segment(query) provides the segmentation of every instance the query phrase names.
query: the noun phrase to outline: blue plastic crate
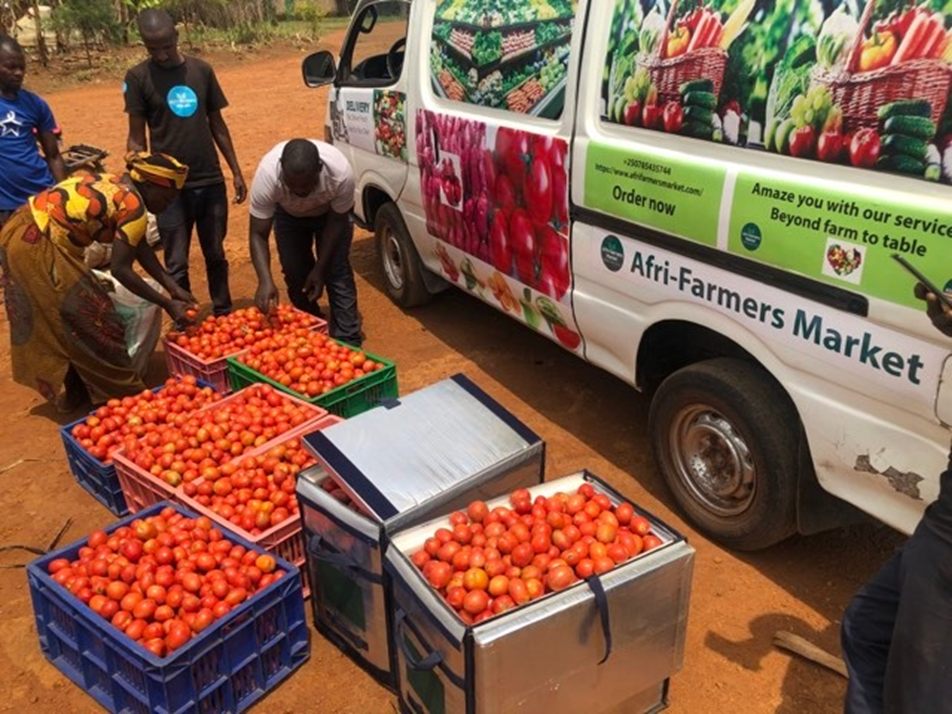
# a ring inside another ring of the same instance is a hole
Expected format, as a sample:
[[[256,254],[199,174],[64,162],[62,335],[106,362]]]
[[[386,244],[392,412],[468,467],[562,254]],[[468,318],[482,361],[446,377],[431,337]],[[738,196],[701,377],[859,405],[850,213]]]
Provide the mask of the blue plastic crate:
[[[276,556],[278,567],[288,575],[258,593],[171,655],[161,659],[125,636],[59,585],[47,573],[48,564],[55,558],[75,559],[84,540],[30,562],[27,572],[41,649],[50,662],[111,712],[126,714],[191,714],[208,713],[234,714],[246,710],[308,660],[310,649],[299,568]],[[109,533],[133,520],[153,515],[168,506],[193,519],[197,514],[165,501],[122,520],[107,529]],[[254,545],[226,530],[226,539],[251,549]]]
[[[115,515],[121,517],[126,516],[129,512],[114,465],[102,463],[89,454],[70,433],[73,427],[84,422],[87,417],[84,417],[61,428],[60,432],[70,469],[77,482],[92,496]]]
[[[70,469],[76,480],[86,491],[116,516],[123,517],[130,514],[114,465],[102,463],[90,455],[71,434],[71,430],[77,425],[83,423],[91,413],[61,428],[60,432]],[[197,380],[198,387],[212,386],[201,380]],[[154,393],[166,387],[164,383],[152,389]]]

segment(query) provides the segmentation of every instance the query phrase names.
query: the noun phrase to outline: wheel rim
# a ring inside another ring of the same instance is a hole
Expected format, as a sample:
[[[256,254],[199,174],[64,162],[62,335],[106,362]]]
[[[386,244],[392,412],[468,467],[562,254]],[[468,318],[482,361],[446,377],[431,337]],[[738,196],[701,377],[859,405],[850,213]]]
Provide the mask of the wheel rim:
[[[694,499],[714,514],[724,517],[738,516],[750,507],[756,492],[756,473],[750,450],[744,439],[727,418],[709,406],[697,404],[684,407],[674,418],[670,432],[669,453],[678,478]]]
[[[388,226],[383,226],[382,231],[382,257],[384,270],[388,281],[394,290],[398,291],[402,290],[404,283],[404,259],[401,247],[394,231]]]

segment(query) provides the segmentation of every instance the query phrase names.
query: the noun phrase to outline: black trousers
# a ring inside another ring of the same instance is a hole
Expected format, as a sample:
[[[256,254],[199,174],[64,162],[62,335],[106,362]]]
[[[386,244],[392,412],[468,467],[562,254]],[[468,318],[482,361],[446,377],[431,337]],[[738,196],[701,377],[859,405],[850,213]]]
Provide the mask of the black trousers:
[[[228,198],[224,182],[208,186],[183,189],[170,207],[156,218],[162,244],[166,269],[180,287],[191,292],[189,273],[189,255],[193,228],[196,230],[205,262],[209,292],[215,316],[231,313],[232,303],[229,287],[229,267],[224,248],[224,242],[227,232],[228,210]]]
[[[843,654],[850,676],[845,707],[846,714],[944,714],[952,712],[952,543],[938,535],[925,521],[869,583],[862,588],[849,605],[843,621],[841,634]]]
[[[322,315],[317,303],[308,299],[303,289],[307,277],[316,263],[316,257],[320,252],[327,214],[316,217],[294,217],[279,208],[274,216],[274,230],[279,259],[284,276],[290,302],[299,309],[318,316]],[[349,258],[353,234],[352,223],[348,229],[346,239],[330,258],[325,284],[330,309],[329,324],[329,335],[354,347],[362,344],[361,324],[357,302],[357,292],[354,274]]]

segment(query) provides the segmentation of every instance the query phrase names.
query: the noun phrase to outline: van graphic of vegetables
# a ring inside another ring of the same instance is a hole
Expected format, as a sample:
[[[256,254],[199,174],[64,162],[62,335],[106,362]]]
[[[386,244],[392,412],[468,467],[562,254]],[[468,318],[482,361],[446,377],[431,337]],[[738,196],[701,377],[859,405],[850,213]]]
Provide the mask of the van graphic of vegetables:
[[[374,98],[375,147],[378,154],[407,162],[405,117],[404,113],[405,93],[398,92],[375,90]]]
[[[952,183],[952,109],[948,100],[952,85],[952,32],[939,0],[879,0],[829,3],[825,15],[812,3],[781,4],[762,0],[673,0],[672,4],[659,3],[642,18],[634,0],[616,0],[603,85],[604,116],[609,122],[772,152],[790,157]]]
[[[675,0],[665,18],[656,6],[643,20],[637,38],[637,50],[633,57],[612,57],[607,117],[618,123],[703,139],[741,143],[743,115],[739,102],[734,97],[721,101],[720,93],[728,61],[728,49],[741,33],[756,0],[742,0],[728,17],[711,5],[690,6],[682,12]],[[616,13],[621,10],[623,0],[617,0]]]

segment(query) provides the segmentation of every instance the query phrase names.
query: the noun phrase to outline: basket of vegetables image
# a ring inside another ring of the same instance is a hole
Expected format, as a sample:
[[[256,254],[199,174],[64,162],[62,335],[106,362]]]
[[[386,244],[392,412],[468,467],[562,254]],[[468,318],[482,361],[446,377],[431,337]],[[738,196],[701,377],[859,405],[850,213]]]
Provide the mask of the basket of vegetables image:
[[[742,28],[746,16],[736,13],[724,24],[719,13],[706,6],[700,6],[675,21],[678,2],[673,0],[665,23],[655,12],[653,23],[651,14],[643,24],[641,35],[641,51],[636,60],[637,67],[646,71],[656,91],[659,104],[680,100],[682,86],[695,80],[708,79],[713,83],[713,93],[716,97],[720,92],[728,57],[726,49]]]
[[[842,113],[843,131],[848,132],[878,127],[884,122],[883,108],[908,100],[908,112],[896,115],[913,117],[915,136],[924,141],[930,140],[944,112],[952,82],[952,48],[947,37],[943,15],[921,7],[909,7],[875,23],[867,34],[876,1],[869,0],[859,22],[844,20],[830,32],[821,32],[817,47],[818,63],[811,75],[811,86],[828,88],[833,103]],[[851,38],[845,33],[854,30]]]

